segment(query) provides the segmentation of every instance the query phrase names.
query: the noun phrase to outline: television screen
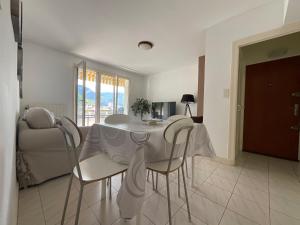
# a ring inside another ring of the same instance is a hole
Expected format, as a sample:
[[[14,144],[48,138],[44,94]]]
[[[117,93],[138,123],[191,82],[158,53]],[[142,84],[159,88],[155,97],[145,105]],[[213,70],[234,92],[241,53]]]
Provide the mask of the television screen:
[[[152,105],[152,111],[151,109],[152,118],[161,119],[165,120],[166,119],[171,116],[176,114],[176,102],[153,102]]]

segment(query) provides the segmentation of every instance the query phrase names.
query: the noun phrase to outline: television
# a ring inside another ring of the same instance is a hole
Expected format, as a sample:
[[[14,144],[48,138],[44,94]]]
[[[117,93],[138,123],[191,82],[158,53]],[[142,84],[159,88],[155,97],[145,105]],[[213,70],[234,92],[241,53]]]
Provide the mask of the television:
[[[165,120],[169,117],[176,114],[176,102],[153,102],[151,112],[152,118]]]

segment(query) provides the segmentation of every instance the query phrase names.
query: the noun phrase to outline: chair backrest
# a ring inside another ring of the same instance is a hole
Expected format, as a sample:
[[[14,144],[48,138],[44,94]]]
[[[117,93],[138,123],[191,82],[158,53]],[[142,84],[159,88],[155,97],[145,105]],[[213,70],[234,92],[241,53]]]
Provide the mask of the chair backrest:
[[[82,180],[81,172],[79,164],[79,152],[78,150],[82,143],[82,135],[79,129],[75,123],[70,119],[66,117],[63,117],[61,120],[61,124],[62,126],[60,128],[64,134],[66,146],[67,146],[68,154],[69,156],[70,151],[72,151],[73,159],[73,161],[70,157],[70,162],[72,165],[74,162],[78,173],[79,178]]]
[[[189,118],[187,116],[183,115],[174,115],[169,117],[168,116],[167,121],[172,122],[176,121],[180,119]]]
[[[190,118],[183,118],[177,120],[173,122],[167,126],[164,132],[164,138],[166,142],[172,145],[169,162],[168,168],[168,172],[169,172],[172,164],[175,148],[176,145],[183,145],[184,147],[182,158],[182,162],[183,164],[186,156],[186,155],[190,134],[193,128],[193,120]]]
[[[105,118],[104,122],[108,124],[117,124],[128,123],[129,121],[129,117],[128,115],[120,114],[114,114],[112,115],[111,115]]]

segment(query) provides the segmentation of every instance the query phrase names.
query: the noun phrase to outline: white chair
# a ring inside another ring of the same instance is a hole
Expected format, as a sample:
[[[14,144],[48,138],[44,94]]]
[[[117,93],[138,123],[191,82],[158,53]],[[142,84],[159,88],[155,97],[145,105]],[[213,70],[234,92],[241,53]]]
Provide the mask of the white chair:
[[[68,203],[72,182],[74,175],[79,181],[80,185],[80,189],[75,221],[75,225],[77,225],[79,220],[80,209],[83,191],[85,185],[110,178],[115,175],[119,174],[127,170],[127,165],[123,165],[115,162],[111,160],[107,154],[102,153],[79,162],[79,152],[78,150],[82,143],[82,136],[80,131],[77,126],[73,121],[66,117],[63,117],[61,121],[62,126],[60,128],[63,132],[65,139],[66,144],[70,159],[70,163],[74,162],[75,165],[72,171],[67,192],[63,213],[61,223],[61,225],[65,224],[64,223],[65,215]]]
[[[128,115],[120,114],[114,114],[112,115],[111,115],[105,118],[104,122],[108,124],[117,124],[128,123],[129,121],[129,117]]]
[[[182,119],[187,118],[191,118],[186,116],[186,115],[175,115],[168,117],[167,121],[172,122]],[[185,158],[186,162],[185,164],[186,168],[186,172],[188,178],[189,177],[188,172],[188,166],[187,161]],[[178,170],[178,184],[180,181],[180,173]],[[178,190],[178,194],[180,197],[180,188]],[[180,183],[179,186],[180,187]]]
[[[178,172],[181,167],[182,172],[187,208],[189,219],[191,222],[191,218],[188,198],[185,178],[184,171],[184,166],[190,134],[193,128],[193,120],[190,118],[180,119],[175,121],[168,125],[164,132],[164,138],[166,142],[172,144],[169,160],[162,161],[158,162],[150,163],[147,165],[147,169],[153,172],[153,171],[166,176],[167,190],[168,204],[169,224],[172,225],[171,214],[171,209],[169,183],[169,174],[174,171],[178,170]],[[181,143],[184,147],[183,151],[180,156],[174,156],[175,146]]]

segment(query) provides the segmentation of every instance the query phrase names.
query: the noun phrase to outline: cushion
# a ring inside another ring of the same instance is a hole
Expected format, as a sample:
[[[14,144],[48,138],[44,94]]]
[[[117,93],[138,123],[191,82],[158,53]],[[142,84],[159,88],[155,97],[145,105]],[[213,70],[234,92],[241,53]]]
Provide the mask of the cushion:
[[[29,127],[33,129],[44,129],[51,128],[55,126],[55,118],[54,114],[45,108],[39,107],[32,107],[25,111],[24,118],[25,119]]]

